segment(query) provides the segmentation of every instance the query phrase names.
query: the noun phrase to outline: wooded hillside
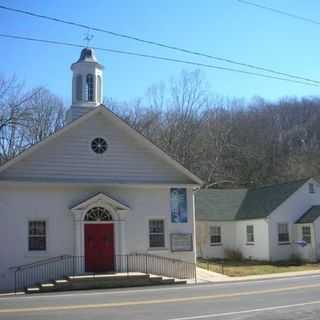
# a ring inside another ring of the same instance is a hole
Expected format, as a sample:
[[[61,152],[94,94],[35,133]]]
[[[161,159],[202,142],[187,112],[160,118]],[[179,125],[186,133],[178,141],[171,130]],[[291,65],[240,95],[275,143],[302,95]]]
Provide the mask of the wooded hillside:
[[[151,87],[148,91],[146,99],[140,99],[130,104],[109,102],[115,111],[132,125],[192,171],[201,177],[208,185],[217,186],[252,186],[293,180],[320,174],[320,97],[307,97],[299,99],[292,97],[286,97],[274,103],[270,103],[259,97],[255,97],[249,102],[239,99],[232,99],[213,96],[209,89],[204,77],[198,70],[192,73],[182,72],[179,78],[171,81],[169,83]]]
[[[299,99],[292,97],[287,97],[272,103],[258,97],[254,98],[249,102],[239,99],[225,98],[214,96],[200,71],[182,72],[178,78],[162,84],[152,86],[147,92],[146,96],[133,102],[118,102],[111,99],[106,100],[107,105],[135,128],[204,180],[210,186],[251,186],[291,180],[320,175],[320,97],[307,97]],[[0,159],[3,163],[31,145],[51,134],[63,125],[64,113],[65,109],[60,99],[45,88],[37,88],[26,93],[17,80],[0,78]]]

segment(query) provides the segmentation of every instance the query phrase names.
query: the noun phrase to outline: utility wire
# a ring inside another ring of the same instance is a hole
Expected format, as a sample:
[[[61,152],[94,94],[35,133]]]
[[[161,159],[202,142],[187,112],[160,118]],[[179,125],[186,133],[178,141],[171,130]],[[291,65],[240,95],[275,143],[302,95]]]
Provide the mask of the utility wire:
[[[307,82],[285,78],[255,72],[247,71],[239,69],[224,67],[215,65],[200,63],[192,61],[165,57],[166,56],[160,56],[145,54],[137,52],[127,51],[108,48],[96,47],[91,47],[92,49],[125,55],[136,56],[155,60],[159,60],[178,63],[197,66],[226,71],[238,73],[253,76],[284,81],[288,82],[301,84],[309,86],[320,87],[315,83]],[[80,44],[74,43],[66,42],[44,39],[7,34],[0,33],[0,37],[13,39],[30,41],[49,44],[54,45],[59,45],[71,47],[81,48],[85,48],[86,46]]]
[[[39,14],[29,11],[22,10],[2,5],[0,5],[0,9],[31,16],[69,25],[86,29],[94,31],[108,34],[112,36],[133,40],[142,43],[146,44],[160,47],[181,52],[207,58],[240,66],[270,73],[291,78],[310,82],[320,84],[320,81],[305,77],[297,75],[287,73],[264,67],[242,62],[237,61],[227,58],[215,56],[200,52],[192,50],[169,45],[167,44],[140,38],[126,34],[116,32],[96,27],[83,24],[68,20],[66,20],[55,17],[44,15]]]
[[[243,4],[249,5],[258,8],[266,10],[279,14],[283,15],[306,22],[318,25],[320,25],[320,21],[315,20],[310,18],[301,16],[288,12],[274,8],[263,5],[260,4],[255,2],[244,0],[236,0],[239,2]]]

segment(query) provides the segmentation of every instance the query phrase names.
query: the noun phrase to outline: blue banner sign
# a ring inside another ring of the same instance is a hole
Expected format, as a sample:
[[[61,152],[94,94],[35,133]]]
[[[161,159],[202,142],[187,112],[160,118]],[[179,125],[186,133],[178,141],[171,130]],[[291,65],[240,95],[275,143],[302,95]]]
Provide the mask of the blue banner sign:
[[[184,188],[171,188],[170,192],[171,214],[171,222],[174,223],[187,223],[188,221],[187,208],[187,196],[186,189]]]

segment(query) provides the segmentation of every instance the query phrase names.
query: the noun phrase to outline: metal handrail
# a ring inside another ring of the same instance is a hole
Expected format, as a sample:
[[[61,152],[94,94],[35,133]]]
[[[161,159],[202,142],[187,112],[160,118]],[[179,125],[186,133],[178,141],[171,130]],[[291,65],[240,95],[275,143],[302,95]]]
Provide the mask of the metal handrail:
[[[85,257],[81,256],[62,255],[28,264],[10,268],[14,271],[14,288],[15,292],[19,289],[25,289],[26,287],[70,276],[74,276],[86,274],[94,275],[96,272],[88,272],[87,263]],[[142,253],[124,255],[114,255],[113,262],[113,272],[140,272],[148,274],[153,274],[183,279],[196,279],[196,264],[172,258]]]
[[[194,263],[181,260],[174,258],[163,256],[156,255],[148,253],[134,253],[133,255],[143,256],[156,257],[154,258],[164,259],[168,261],[175,262],[177,263],[182,262],[186,264],[191,264],[193,265]]]
[[[27,264],[23,264],[23,265],[9,267],[9,270],[22,270],[34,267],[34,266],[41,265],[54,262],[54,261],[58,261],[63,259],[66,258],[73,257],[70,255],[59,255],[61,256],[52,257],[47,259],[39,260],[35,262]]]

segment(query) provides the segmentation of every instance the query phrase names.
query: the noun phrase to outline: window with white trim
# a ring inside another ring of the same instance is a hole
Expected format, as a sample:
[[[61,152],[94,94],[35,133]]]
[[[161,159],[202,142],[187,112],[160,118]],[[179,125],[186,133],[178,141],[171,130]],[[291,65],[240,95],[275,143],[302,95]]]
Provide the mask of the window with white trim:
[[[82,89],[82,75],[77,75],[76,80],[76,97],[77,101],[81,101],[83,100]]]
[[[165,246],[165,235],[164,220],[160,219],[151,219],[153,220],[149,220],[149,247],[152,248],[164,248]]]
[[[309,244],[311,243],[311,227],[309,226],[302,226],[302,240]]]
[[[288,243],[289,241],[289,231],[288,224],[286,223],[279,223],[278,226],[278,242],[281,243]]]
[[[247,225],[246,228],[247,239],[247,243],[253,243],[255,241],[254,238],[254,226],[252,225]]]
[[[219,226],[210,226],[210,244],[213,245],[221,244],[221,227]]]
[[[99,74],[97,77],[97,95],[98,99],[97,99],[98,101],[97,102],[101,103],[101,94],[102,82],[101,77]]]
[[[312,194],[315,193],[314,184],[313,183],[310,183],[308,184],[309,192],[310,193]]]
[[[94,101],[94,78],[92,74],[88,74],[86,77],[86,100],[89,101]]]
[[[29,221],[28,228],[28,250],[31,251],[46,251],[46,246],[47,246],[46,242],[47,234],[46,225],[46,221],[35,220],[33,221]]]

